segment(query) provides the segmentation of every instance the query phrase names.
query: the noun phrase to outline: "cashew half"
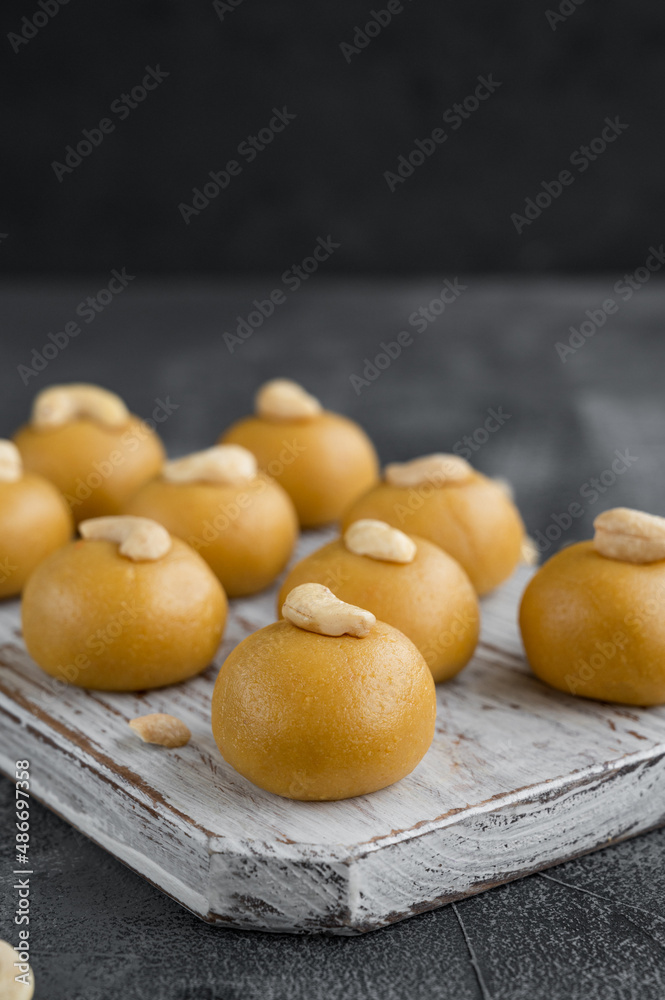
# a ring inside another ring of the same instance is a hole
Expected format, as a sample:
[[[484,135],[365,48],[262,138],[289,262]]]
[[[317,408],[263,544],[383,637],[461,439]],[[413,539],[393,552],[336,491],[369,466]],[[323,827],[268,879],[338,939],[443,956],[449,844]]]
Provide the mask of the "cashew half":
[[[596,517],[594,521],[595,534],[594,539],[594,547],[601,554],[609,558],[636,564],[645,564],[665,559],[665,517],[650,514],[632,509],[619,507],[604,512]]]
[[[89,540],[102,540],[119,543],[119,553],[135,561],[155,561],[163,557],[170,551],[172,543],[169,532],[156,521],[143,517],[121,516],[96,517],[79,523],[79,531],[82,537]]]
[[[390,485],[403,488],[413,488],[427,483],[437,487],[452,484],[461,484],[473,479],[473,469],[465,459],[453,454],[436,453],[420,457],[405,463],[393,463],[386,466],[384,474],[386,482]]]
[[[515,499],[515,492],[512,483],[507,479],[503,477],[494,477],[493,481],[502,491],[509,500],[514,501]]]
[[[79,383],[52,386],[40,392],[33,403],[32,418],[32,425],[39,429],[49,429],[58,427],[81,418],[86,418],[107,427],[122,427],[130,420],[130,414],[123,400],[114,393],[93,384]]]
[[[139,736],[145,742],[172,748],[181,747],[187,744],[192,736],[188,727],[179,719],[169,714],[159,713],[153,713],[130,720],[128,724]]]
[[[521,545],[520,552],[520,561],[522,564],[530,567],[538,565],[540,554],[535,542],[529,535],[524,535]]]
[[[255,407],[257,415],[263,418],[276,421],[285,420],[311,420],[322,412],[321,404],[317,399],[308,393],[296,382],[286,379],[274,379],[264,384],[257,393],[255,399]]]
[[[370,612],[339,600],[330,589],[321,584],[307,583],[296,587],[290,591],[282,608],[282,615],[298,628],[328,636],[339,636],[346,634],[360,638],[365,637],[376,623],[376,617]]]
[[[33,971],[27,962],[23,963],[17,950],[8,942],[0,939],[0,997],[4,1000],[31,1000],[34,994],[35,984]],[[27,966],[27,971],[23,971],[23,966]],[[22,977],[18,982],[16,976]]]
[[[215,446],[166,463],[162,473],[164,480],[174,483],[209,482],[230,485],[240,485],[256,478],[258,467],[255,456],[246,448],[233,444]]]
[[[13,442],[5,439],[0,439],[0,482],[15,482],[21,479],[23,474],[23,469],[21,456],[19,450]]]
[[[373,519],[361,519],[352,523],[346,531],[343,538],[346,548],[356,554],[370,557],[376,560],[407,564],[414,560],[417,549],[415,542],[406,534],[400,530],[391,526],[385,522]]]

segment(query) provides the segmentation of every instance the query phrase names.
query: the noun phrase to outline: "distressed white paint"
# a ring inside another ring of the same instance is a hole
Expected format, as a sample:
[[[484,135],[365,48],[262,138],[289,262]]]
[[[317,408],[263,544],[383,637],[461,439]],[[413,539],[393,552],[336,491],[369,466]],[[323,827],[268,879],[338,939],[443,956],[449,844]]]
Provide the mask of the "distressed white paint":
[[[665,823],[665,708],[635,709],[578,700],[550,690],[531,675],[523,661],[515,611],[529,571],[523,571],[483,604],[483,638],[473,662],[454,681],[438,687],[439,711],[434,744],[416,771],[396,786],[372,795],[337,803],[300,803],[281,799],[252,786],[222,761],[210,733],[209,704],[217,667],[185,684],[140,695],[88,692],[73,688],[58,696],[23,649],[18,603],[0,605],[0,769],[11,776],[16,758],[30,759],[33,795],[98,843],[203,918],[224,925],[276,931],[355,933],[369,930]],[[189,746],[170,751],[139,742],[126,720],[153,711],[167,711],[183,719],[193,732]],[[260,597],[233,602],[227,634],[216,663],[246,634],[274,619],[275,588]],[[328,539],[311,533],[302,540],[299,555]]]

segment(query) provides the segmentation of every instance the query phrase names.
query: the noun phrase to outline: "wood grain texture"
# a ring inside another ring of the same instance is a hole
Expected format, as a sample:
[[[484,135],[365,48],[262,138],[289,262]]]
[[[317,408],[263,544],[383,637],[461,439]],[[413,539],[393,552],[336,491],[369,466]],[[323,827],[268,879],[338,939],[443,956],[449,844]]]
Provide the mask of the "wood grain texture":
[[[0,768],[9,776],[18,757],[30,759],[34,795],[96,842],[207,921],[225,926],[286,932],[360,934],[665,823],[665,710],[627,708],[577,700],[550,690],[532,676],[523,660],[515,610],[529,571],[521,570],[503,589],[483,602],[483,633],[476,657],[457,679],[438,688],[439,713],[434,744],[415,772],[397,785],[374,794],[338,803],[301,803],[280,799],[251,785],[222,761],[210,733],[209,704],[218,665],[186,684],[138,695],[53,689],[52,683],[31,661],[22,645],[18,603],[5,604],[0,611]],[[126,722],[135,715],[163,711],[179,716],[193,732],[189,746],[173,751],[140,743]],[[248,633],[274,619],[275,589],[255,598],[233,602],[227,633],[216,664]],[[302,538],[299,556],[321,543],[324,536],[312,533]]]

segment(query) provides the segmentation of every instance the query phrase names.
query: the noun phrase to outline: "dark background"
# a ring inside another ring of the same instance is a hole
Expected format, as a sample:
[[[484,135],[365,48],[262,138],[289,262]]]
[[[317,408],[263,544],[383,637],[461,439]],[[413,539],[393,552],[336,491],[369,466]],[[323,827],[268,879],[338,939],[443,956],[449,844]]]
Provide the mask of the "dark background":
[[[2,4],[2,93],[13,98],[5,120],[1,249],[9,273],[51,275],[102,272],[124,265],[140,274],[205,274],[218,278],[248,272],[277,273],[307,255],[317,236],[330,233],[342,246],[326,266],[326,274],[438,274],[453,268],[467,272],[624,270],[641,262],[651,241],[659,239],[665,201],[662,179],[662,125],[665,106],[665,7],[657,0],[584,2],[553,30],[545,15],[561,2],[515,0],[511,3],[404,0],[403,10],[348,63],[339,49],[382,3],[245,0],[220,19],[211,2],[179,0],[120,0],[104,4],[71,0],[15,54],[7,38],[38,5],[14,0]],[[241,140],[268,124],[274,105],[298,116],[200,215],[185,225],[177,207],[234,155]],[[509,217],[568,165],[570,153],[600,134],[606,115],[630,126],[535,222],[518,236]],[[490,75],[502,84],[449,139],[392,194],[382,175],[442,122],[442,112],[472,93],[478,77]],[[147,65],[160,67],[170,76],[121,122],[88,157],[59,183],[51,167],[110,111],[111,102],[140,83]]]

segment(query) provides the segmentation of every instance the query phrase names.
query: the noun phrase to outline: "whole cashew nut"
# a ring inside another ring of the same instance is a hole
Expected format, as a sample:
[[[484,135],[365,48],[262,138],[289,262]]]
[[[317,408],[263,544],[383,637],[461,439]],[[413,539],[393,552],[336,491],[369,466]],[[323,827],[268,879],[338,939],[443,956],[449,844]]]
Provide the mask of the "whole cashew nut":
[[[40,392],[33,403],[32,424],[39,429],[52,429],[82,418],[86,418],[107,427],[122,427],[129,421],[130,414],[123,400],[114,393],[95,385],[83,383],[73,383],[52,386]]]
[[[168,531],[156,521],[142,517],[120,515],[94,518],[83,521],[79,524],[79,531],[82,537],[89,540],[102,540],[119,543],[119,553],[135,561],[156,561],[168,553],[172,545],[171,537]]]
[[[665,559],[665,517],[654,515],[628,508],[619,507],[608,510],[597,516],[594,521],[595,534],[594,539],[594,547],[601,555],[618,560],[638,564],[649,563]]]
[[[166,463],[162,472],[163,480],[175,483],[208,482],[232,485],[246,483],[256,478],[258,467],[256,458],[249,450],[239,445],[227,444],[212,447]]]
[[[23,467],[20,452],[14,443],[5,439],[0,439],[0,482],[15,482],[21,479],[23,474]]]
[[[453,484],[461,484],[472,479],[473,475],[473,469],[467,461],[461,457],[454,454],[435,453],[417,458],[405,463],[392,463],[385,467],[385,480],[390,485],[403,488],[412,488],[427,484],[437,487]]]
[[[376,617],[370,612],[339,600],[330,589],[321,584],[307,583],[296,587],[290,591],[282,608],[282,613],[285,618],[301,629],[329,636],[339,636],[346,634],[360,638],[365,637],[376,623]]]
[[[308,393],[296,382],[286,379],[274,379],[264,384],[257,393],[255,399],[255,406],[257,415],[266,419],[275,421],[286,420],[310,420],[319,415],[322,411],[321,405],[317,399]]]

